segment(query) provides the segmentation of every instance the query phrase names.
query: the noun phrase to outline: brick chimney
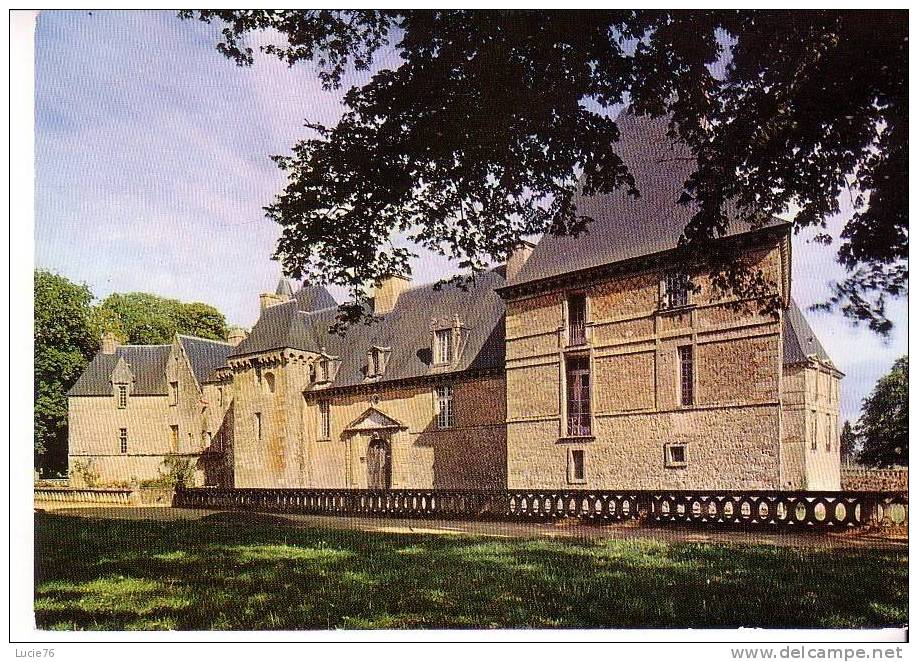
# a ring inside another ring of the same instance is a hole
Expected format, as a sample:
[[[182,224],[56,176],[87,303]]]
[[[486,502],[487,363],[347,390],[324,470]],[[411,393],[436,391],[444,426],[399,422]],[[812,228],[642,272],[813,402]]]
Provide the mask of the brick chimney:
[[[505,269],[506,273],[505,277],[507,281],[512,280],[520,271],[534,250],[535,244],[525,240],[521,240],[511,251],[506,262]]]
[[[233,346],[237,346],[247,337],[247,333],[243,329],[237,328],[233,328],[228,331],[227,336],[227,342]]]
[[[120,345],[119,341],[114,333],[110,331],[102,333],[101,344],[101,352],[107,355],[111,355],[115,354],[116,350]]]
[[[410,279],[399,275],[390,275],[377,284],[373,294],[375,315],[383,315],[393,310],[401,293],[405,291],[410,285]]]

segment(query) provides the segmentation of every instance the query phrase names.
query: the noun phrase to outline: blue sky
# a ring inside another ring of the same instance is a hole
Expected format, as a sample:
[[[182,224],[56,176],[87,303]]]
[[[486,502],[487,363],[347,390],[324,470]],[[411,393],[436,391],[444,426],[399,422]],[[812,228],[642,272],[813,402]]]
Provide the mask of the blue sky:
[[[250,68],[238,68],[215,51],[217,27],[179,19],[171,12],[91,12],[42,12],[38,17],[35,46],[36,264],[88,285],[99,299],[112,292],[143,291],[217,306],[232,324],[251,327],[258,315],[258,293],[275,287],[280,267],[270,259],[280,229],[264,218],[262,209],[284,183],[283,177],[267,156],[285,152],[305,133],[304,120],[334,123],[341,113],[340,92],[325,92],[309,66],[289,67],[263,56]],[[897,327],[887,342],[835,314],[808,313],[810,323],[838,366],[848,375],[843,384],[843,417],[856,416],[861,398],[907,348],[906,301],[891,305]],[[834,248],[806,242],[808,232],[794,237],[793,290],[803,308],[826,297],[828,282],[844,273],[834,261]],[[416,282],[436,280],[452,268],[444,259],[426,252],[412,264]],[[837,234],[850,210],[830,220],[830,230]]]

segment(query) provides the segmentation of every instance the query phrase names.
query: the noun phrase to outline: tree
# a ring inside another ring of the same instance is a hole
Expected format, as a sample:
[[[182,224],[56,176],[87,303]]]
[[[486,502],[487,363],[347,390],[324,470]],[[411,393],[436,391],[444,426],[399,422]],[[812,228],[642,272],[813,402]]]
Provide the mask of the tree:
[[[545,232],[578,233],[593,219],[578,213],[575,193],[604,193],[623,186],[640,194],[614,147],[619,134],[613,115],[627,101],[636,114],[669,115],[672,138],[689,144],[698,161],[679,201],[694,205],[695,215],[683,234],[684,255],[707,265],[721,290],[765,297],[774,285],[760,282],[712,249],[712,241],[727,231],[727,208],[753,228],[794,209],[794,227],[820,226],[839,209],[839,195],[850,195],[856,211],[842,232],[838,258],[849,273],[825,304],[885,335],[892,326],[885,313],[886,299],[907,289],[908,20],[906,12],[780,11],[358,11],[206,10],[179,14],[224,24],[218,50],[241,66],[254,62],[245,40],[250,33],[269,29],[279,36],[261,50],[288,63],[313,61],[326,88],[339,87],[347,69],[369,70],[378,51],[394,47],[400,62],[345,93],[345,112],[336,127],[308,124],[313,134],[295,145],[291,155],[273,157],[289,180],[266,214],[283,227],[275,255],[288,275],[344,285],[353,293],[353,316],[358,316],[366,285],[390,274],[407,274],[410,251],[390,243],[396,234],[456,259],[473,274],[502,259],[520,237]]]
[[[124,342],[132,344],[165,344],[171,342],[176,333],[221,340],[226,337],[226,324],[224,316],[214,307],[201,303],[185,303],[151,294],[135,293],[109,295],[97,309],[96,318],[100,331],[112,331]]]
[[[857,437],[852,428],[850,421],[845,420],[840,437],[840,453],[842,461],[850,462],[856,460],[858,454]]]
[[[97,348],[97,337],[93,329],[91,304],[93,296],[87,286],[73,283],[64,277],[45,270],[35,270],[34,275],[34,439],[35,467],[47,470],[65,470],[67,462],[67,408],[66,393],[78,378]]]
[[[866,465],[880,467],[896,465],[908,466],[908,356],[903,356],[895,362],[890,372],[879,380],[871,393],[863,402],[862,415],[857,424],[855,432],[861,444],[859,460]]]

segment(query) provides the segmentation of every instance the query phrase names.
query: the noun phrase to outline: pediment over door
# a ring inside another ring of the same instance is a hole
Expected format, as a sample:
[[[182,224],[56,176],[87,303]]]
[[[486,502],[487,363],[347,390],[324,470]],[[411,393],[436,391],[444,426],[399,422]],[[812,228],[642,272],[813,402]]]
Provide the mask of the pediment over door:
[[[345,428],[345,432],[354,432],[380,430],[392,430],[403,429],[408,426],[382,412],[374,407],[369,407],[367,410]]]

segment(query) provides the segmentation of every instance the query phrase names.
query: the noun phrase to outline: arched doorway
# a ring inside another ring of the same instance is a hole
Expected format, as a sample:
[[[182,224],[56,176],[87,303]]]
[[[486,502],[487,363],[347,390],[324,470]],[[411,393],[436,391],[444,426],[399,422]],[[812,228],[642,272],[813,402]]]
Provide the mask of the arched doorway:
[[[391,485],[391,446],[389,440],[376,431],[369,442],[367,457],[367,485],[369,489],[389,489]]]

